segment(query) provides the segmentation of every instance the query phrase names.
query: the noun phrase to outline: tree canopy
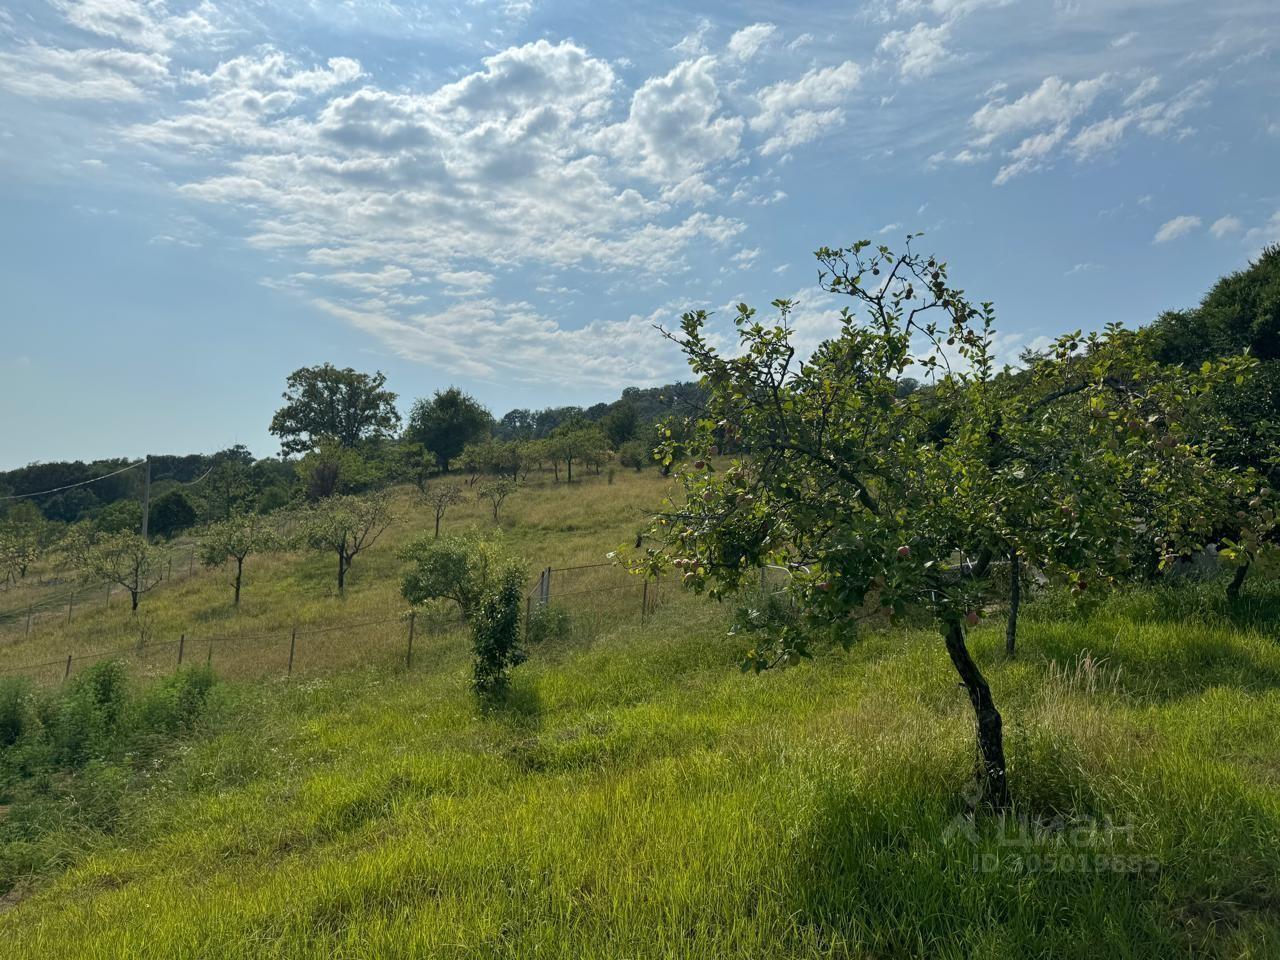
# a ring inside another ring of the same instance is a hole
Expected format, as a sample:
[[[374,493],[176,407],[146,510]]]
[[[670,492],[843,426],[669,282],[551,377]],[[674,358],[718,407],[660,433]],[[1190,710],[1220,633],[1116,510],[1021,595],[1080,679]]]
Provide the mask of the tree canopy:
[[[390,437],[399,426],[400,418],[395,406],[396,394],[385,389],[386,376],[380,372],[368,374],[326,363],[319,366],[303,367],[289,375],[283,398],[286,404],[276,412],[270,424],[270,432],[280,438],[282,452],[287,455],[302,453],[315,449],[323,439],[328,438],[345,447],[353,447],[365,441]]]
[[[435,393],[431,399],[424,398],[417,400],[412,407],[405,432],[405,439],[418,443],[436,455],[442,468],[447,471],[451,463],[468,444],[487,437],[494,422],[490,412],[476,400],[454,386]]]

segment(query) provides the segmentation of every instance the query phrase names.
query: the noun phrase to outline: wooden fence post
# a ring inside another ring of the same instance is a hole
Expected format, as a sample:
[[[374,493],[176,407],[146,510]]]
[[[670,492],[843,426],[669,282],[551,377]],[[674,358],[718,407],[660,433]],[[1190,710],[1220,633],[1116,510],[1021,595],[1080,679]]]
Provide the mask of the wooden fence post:
[[[208,648],[206,666],[211,666],[212,657],[213,649],[213,641],[211,637],[208,643]]]
[[[649,577],[646,575],[643,582],[641,618],[641,622],[643,625],[648,610],[649,588]]]
[[[289,653],[288,669],[287,673],[291,676],[294,659],[296,640],[296,626],[292,629]]]
[[[65,681],[69,676],[70,671],[72,662],[72,655],[68,654],[65,667],[63,680]]]
[[[185,633],[180,635],[177,660],[177,664],[180,668],[183,660],[185,641]]]
[[[106,587],[106,595],[105,608],[110,609],[110,605],[112,586],[109,582]]]
[[[411,610],[409,616],[408,639],[406,661],[406,668],[410,668],[412,664],[413,646],[415,631],[416,611]]]

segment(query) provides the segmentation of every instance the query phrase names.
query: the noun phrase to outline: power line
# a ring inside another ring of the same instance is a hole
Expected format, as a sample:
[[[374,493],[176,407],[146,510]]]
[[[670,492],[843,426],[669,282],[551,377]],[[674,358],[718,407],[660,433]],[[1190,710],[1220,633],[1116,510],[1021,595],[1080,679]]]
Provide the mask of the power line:
[[[145,459],[135,462],[110,473],[82,481],[38,492],[8,495],[0,498],[0,501],[5,501],[37,497],[78,487],[112,477],[145,463]]]

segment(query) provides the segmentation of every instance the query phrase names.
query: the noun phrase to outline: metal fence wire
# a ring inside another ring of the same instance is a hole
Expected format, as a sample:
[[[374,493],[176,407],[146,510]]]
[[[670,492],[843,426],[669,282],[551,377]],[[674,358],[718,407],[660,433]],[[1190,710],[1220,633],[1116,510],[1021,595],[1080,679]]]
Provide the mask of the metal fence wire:
[[[60,684],[98,661],[121,659],[130,664],[134,673],[143,678],[164,676],[186,665],[206,664],[224,676],[253,680],[272,676],[319,675],[377,662],[414,663],[414,644],[462,632],[467,628],[463,618],[429,619],[412,610],[377,617],[308,624],[252,634],[211,634],[193,630],[153,640],[143,632],[135,644],[47,659],[39,662],[0,667],[0,676],[23,676],[40,685]],[[549,607],[563,613],[562,622],[572,636],[596,636],[616,626],[648,618],[680,590],[678,576],[645,577],[634,574],[611,562],[540,570],[525,594],[524,622],[526,630],[536,611]]]

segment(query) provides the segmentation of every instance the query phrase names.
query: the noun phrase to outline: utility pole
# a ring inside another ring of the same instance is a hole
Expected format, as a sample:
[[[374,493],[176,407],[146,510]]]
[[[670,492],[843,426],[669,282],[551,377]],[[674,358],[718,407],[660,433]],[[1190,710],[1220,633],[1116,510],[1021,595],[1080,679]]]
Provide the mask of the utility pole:
[[[141,529],[142,537],[145,541],[149,542],[149,513],[151,478],[151,464],[150,457],[148,454],[145,459],[145,473],[142,512],[142,525]]]

